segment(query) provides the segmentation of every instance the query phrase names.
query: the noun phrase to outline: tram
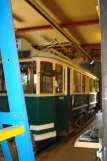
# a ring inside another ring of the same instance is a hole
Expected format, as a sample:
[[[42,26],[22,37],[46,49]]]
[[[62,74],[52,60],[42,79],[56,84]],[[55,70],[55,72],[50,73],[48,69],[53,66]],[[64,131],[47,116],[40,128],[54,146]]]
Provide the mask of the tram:
[[[72,62],[72,60],[58,52],[53,50],[47,51],[41,51],[37,50],[30,46],[25,48],[27,49],[22,49],[18,50],[19,56],[20,68],[23,88],[25,95],[25,99],[28,118],[30,129],[33,134],[34,138],[38,148],[43,145],[53,140],[58,136],[67,134],[78,128],[86,123],[89,119],[93,117],[97,102],[97,94],[99,90],[99,79],[94,74],[87,70]],[[2,64],[0,64],[0,111],[5,111],[5,112],[9,111],[8,99],[7,97]],[[14,103],[14,97],[13,100]]]

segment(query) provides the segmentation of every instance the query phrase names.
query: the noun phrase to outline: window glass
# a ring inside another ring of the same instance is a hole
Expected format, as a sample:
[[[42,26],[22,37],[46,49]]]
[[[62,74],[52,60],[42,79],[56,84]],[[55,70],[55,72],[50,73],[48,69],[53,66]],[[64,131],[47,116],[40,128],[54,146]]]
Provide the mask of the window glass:
[[[23,62],[19,64],[21,65],[20,66],[21,76],[23,88],[25,93],[27,92],[34,93],[32,92],[36,93],[37,76],[36,71],[36,62]],[[0,66],[0,92],[6,92],[6,88],[5,84],[3,71],[2,67],[2,63]]]
[[[64,67],[64,92],[65,90],[65,75],[66,71]]]
[[[61,66],[57,64],[56,63],[55,72],[55,79],[57,83],[56,92],[62,92],[63,91],[62,86],[62,82],[63,84],[62,79],[63,75],[61,74],[63,74],[62,70],[63,70],[62,66]]]
[[[96,92],[99,92],[99,82],[100,81],[96,80]]]
[[[86,90],[86,76],[84,74],[82,77],[82,92],[85,92]]]
[[[77,92],[81,92],[81,73],[77,71],[74,70],[74,91]]]
[[[97,91],[96,90],[96,80],[93,80],[93,92]]]
[[[40,80],[41,78],[40,85],[40,91],[43,92],[53,92],[53,78],[52,74],[53,68],[52,70],[53,66],[52,68],[52,63],[48,62],[41,62],[41,73]]]
[[[34,62],[33,65],[33,81],[34,79],[33,88],[33,93],[36,93],[37,85],[37,75],[36,66],[36,62]]]
[[[90,92],[92,92],[93,88],[93,82],[91,77],[90,79]]]
[[[28,92],[32,93],[36,93],[36,87],[37,81],[36,66],[36,62],[32,63],[34,62],[23,62],[25,63],[20,63],[20,66],[21,76],[23,88],[25,93],[30,93]]]

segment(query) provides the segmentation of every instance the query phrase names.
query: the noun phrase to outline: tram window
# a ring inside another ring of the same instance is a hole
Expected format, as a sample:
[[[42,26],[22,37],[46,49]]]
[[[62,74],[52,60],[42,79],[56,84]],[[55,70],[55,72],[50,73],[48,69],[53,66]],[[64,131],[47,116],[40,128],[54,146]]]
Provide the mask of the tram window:
[[[82,92],[85,92],[86,90],[86,76],[84,74],[82,77]]]
[[[92,78],[90,78],[90,92],[94,91],[93,90],[93,85]]]
[[[23,88],[25,93],[34,93],[32,92],[36,93],[36,85],[37,81],[36,68],[36,62],[32,63],[34,62],[23,62],[25,63],[20,63],[20,66],[21,76]]]
[[[49,93],[47,92],[52,93],[53,91],[53,78],[52,73],[53,67],[52,63],[48,62],[41,62],[41,70],[40,75],[41,73],[40,80],[40,90],[41,94],[43,92]]]
[[[99,82],[100,81],[96,80],[96,92],[99,92]]]
[[[86,77],[86,90],[89,94],[90,88],[90,79],[87,75]]]
[[[34,62],[33,65],[33,81],[34,79],[33,88],[33,93],[36,93],[37,83],[37,77],[36,66],[36,62]]]
[[[77,71],[74,70],[74,92],[81,92],[81,73]]]
[[[95,92],[97,92],[97,80],[95,80]]]
[[[97,91],[96,90],[96,80],[93,80],[93,92]]]
[[[63,69],[61,65],[56,64],[55,69],[55,78],[57,82],[56,92],[62,92],[63,90],[62,86],[63,82],[62,80],[63,76]]]
[[[65,90],[65,73],[66,71],[64,67],[64,69],[64,92]]]

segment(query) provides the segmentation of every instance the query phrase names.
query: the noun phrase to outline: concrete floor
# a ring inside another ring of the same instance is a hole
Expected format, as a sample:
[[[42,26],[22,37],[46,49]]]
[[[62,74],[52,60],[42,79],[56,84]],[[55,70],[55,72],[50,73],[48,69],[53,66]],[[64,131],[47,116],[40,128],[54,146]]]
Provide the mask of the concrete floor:
[[[96,161],[96,150],[92,149],[78,148],[74,148],[74,144],[76,140],[80,135],[80,134],[89,129],[94,127],[102,129],[101,128],[102,121],[101,118],[102,114],[100,113],[99,112],[96,116],[96,119],[91,123],[82,131],[78,135],[74,137],[70,137],[66,139],[58,144],[55,145],[47,150],[42,154],[35,159],[38,161]],[[103,130],[99,130],[101,131]],[[101,132],[100,133],[101,136]]]
[[[77,135],[73,137],[70,136],[65,138],[64,140],[59,143],[56,144],[51,147],[41,154],[36,157],[36,161],[96,161],[96,150],[92,149],[78,148],[74,148],[74,144],[76,140],[80,135],[80,134],[89,129],[94,127],[102,129],[101,128],[102,121],[101,118],[102,115],[103,114],[99,113],[96,115],[96,119],[91,123],[83,130]],[[0,161],[4,161],[4,159],[2,158],[0,158]],[[100,136],[101,136],[101,132],[100,131]],[[99,130],[101,131],[103,130]]]

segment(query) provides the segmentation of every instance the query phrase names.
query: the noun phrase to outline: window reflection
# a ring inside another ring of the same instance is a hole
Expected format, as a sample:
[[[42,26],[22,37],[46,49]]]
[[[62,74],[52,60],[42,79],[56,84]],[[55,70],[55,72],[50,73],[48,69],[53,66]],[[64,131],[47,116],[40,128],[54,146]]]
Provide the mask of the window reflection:
[[[53,68],[52,70],[53,66],[52,68],[52,63],[48,62],[41,62],[41,75],[40,80],[41,78],[40,85],[40,91],[43,92],[52,92],[53,90],[53,81],[52,72]]]
[[[55,78],[57,82],[56,92],[62,92],[62,66],[61,66],[57,64],[56,65],[55,74]]]
[[[86,90],[86,76],[84,74],[82,77],[82,92],[85,92]]]
[[[74,70],[74,80],[73,78],[74,84],[74,91],[77,92],[81,92],[81,73],[79,72]]]
[[[36,62],[23,62],[25,63],[20,63],[20,67],[21,75],[22,83],[24,91],[24,92],[33,93],[33,92],[36,93],[36,87],[37,81],[36,66]]]

